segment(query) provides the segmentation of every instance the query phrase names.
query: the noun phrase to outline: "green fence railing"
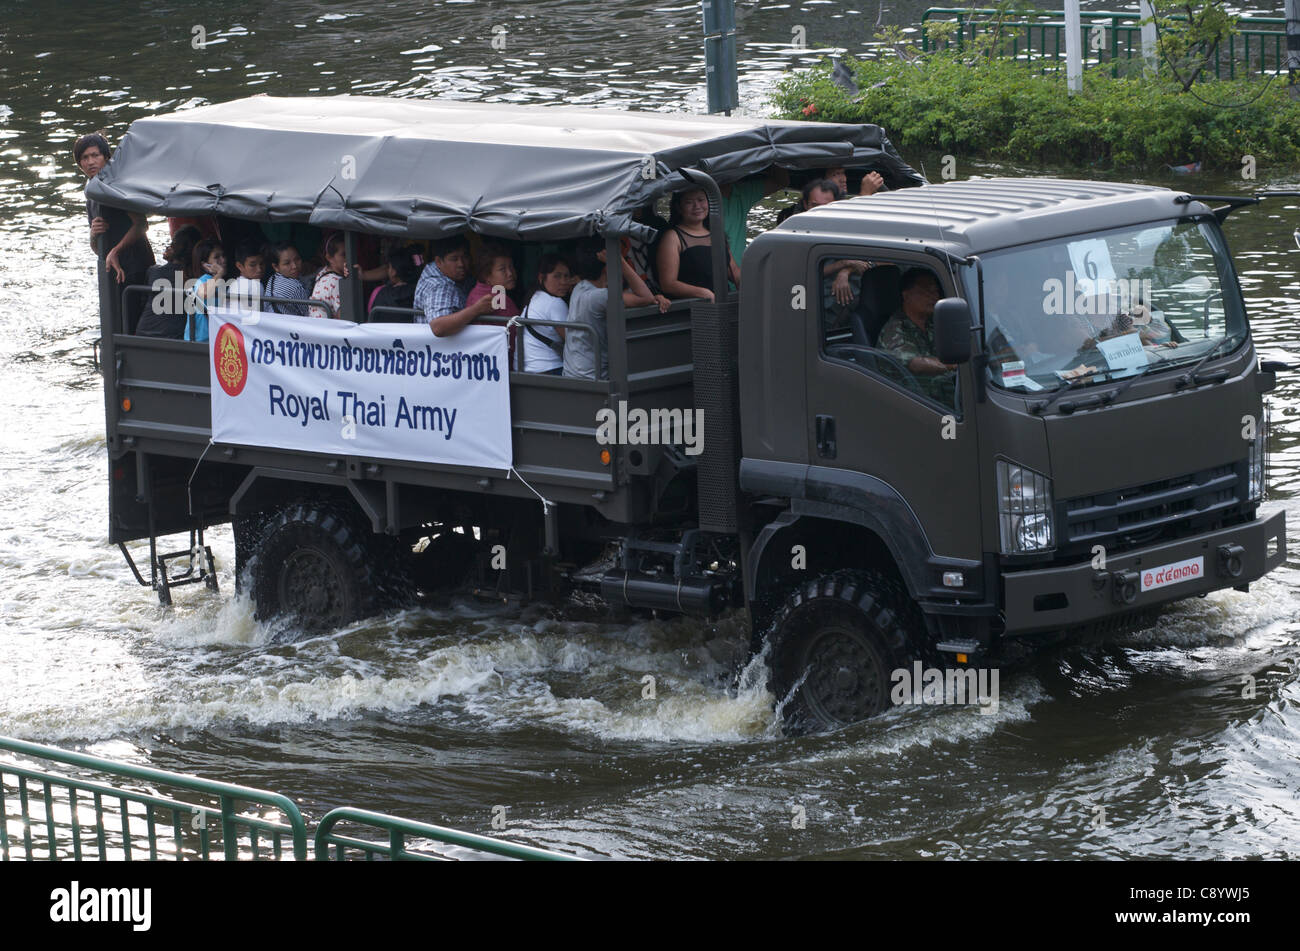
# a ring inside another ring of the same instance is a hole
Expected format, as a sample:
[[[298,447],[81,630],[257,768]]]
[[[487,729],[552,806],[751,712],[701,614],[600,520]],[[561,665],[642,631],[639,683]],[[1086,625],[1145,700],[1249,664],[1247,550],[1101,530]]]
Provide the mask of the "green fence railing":
[[[364,860],[371,861],[380,858],[396,861],[439,861],[454,860],[456,856],[438,848],[448,846],[523,860],[576,861],[576,857],[480,835],[408,820],[365,810],[343,807],[331,811],[323,817],[315,833],[315,856],[318,861],[346,860],[349,850],[359,853]],[[343,822],[388,836],[386,841],[364,839],[339,834],[335,828]]]
[[[1286,42],[1284,17],[1238,17],[1238,32],[1216,50],[1212,70],[1216,78],[1236,78],[1239,69],[1246,73],[1277,73],[1285,70]],[[1142,62],[1140,14],[1133,12],[1084,11],[1081,16],[1084,68],[1109,65],[1115,77],[1132,61]],[[1055,67],[1065,58],[1064,17],[1059,11],[1010,11],[1002,21],[1003,54],[1039,66],[1041,71]],[[996,26],[997,10],[988,8],[928,8],[921,17],[922,50],[929,51],[955,45],[958,49]],[[955,22],[958,26],[952,37],[933,42],[926,31],[926,25],[933,21]],[[1181,14],[1170,19],[1187,19]]]
[[[308,860],[308,831],[297,805],[281,794],[101,758],[0,736],[0,772],[0,860],[210,860]],[[316,860],[446,860],[490,854],[522,860],[572,860],[576,857],[521,844],[345,806],[325,814],[314,837]],[[92,775],[73,776],[48,771],[48,764],[68,765]],[[336,828],[343,823],[356,833],[344,836]],[[140,788],[124,789],[123,782]]]
[[[295,803],[280,794],[119,762],[0,736],[0,751],[16,755],[20,761],[0,761],[0,859],[136,859],[282,859],[287,851],[299,862],[308,858],[306,825]],[[104,776],[107,782],[49,772],[21,760],[69,765]],[[126,779],[153,791],[126,790],[113,782]],[[178,795],[166,795],[160,790],[175,790]]]

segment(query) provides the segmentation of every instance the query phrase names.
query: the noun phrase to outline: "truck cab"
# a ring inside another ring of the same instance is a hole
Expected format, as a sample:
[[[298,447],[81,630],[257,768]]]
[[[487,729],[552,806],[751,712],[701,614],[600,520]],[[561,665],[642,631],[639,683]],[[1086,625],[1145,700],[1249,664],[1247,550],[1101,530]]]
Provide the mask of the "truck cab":
[[[741,322],[742,490],[774,504],[750,565],[753,591],[794,590],[793,602],[760,604],[757,614],[773,618],[778,691],[821,659],[828,675],[803,715],[820,724],[854,719],[879,707],[884,681],[874,664],[894,670],[917,657],[952,666],[991,663],[1009,642],[1064,631],[1118,631],[1150,622],[1153,611],[1174,600],[1228,587],[1241,590],[1286,559],[1284,513],[1260,517],[1268,424],[1264,395],[1274,386],[1274,373],[1260,368],[1219,217],[1205,203],[1167,189],[1108,183],[1028,179],[955,182],[834,203],[801,214],[756,240],[746,254]],[[909,319],[923,344],[928,310],[929,334],[944,372],[900,354],[898,324]],[[901,633],[871,616],[880,603],[907,619]],[[850,290],[837,296],[832,276],[848,271]],[[854,599],[872,602],[866,611],[846,606],[845,585]]]

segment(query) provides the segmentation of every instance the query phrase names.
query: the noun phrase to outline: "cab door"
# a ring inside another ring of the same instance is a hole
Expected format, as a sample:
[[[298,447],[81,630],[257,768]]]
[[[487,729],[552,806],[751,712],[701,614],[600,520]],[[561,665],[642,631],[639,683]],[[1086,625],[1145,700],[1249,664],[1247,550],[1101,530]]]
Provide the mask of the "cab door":
[[[831,485],[843,505],[872,508],[900,529],[915,532],[917,523],[934,556],[955,559],[981,560],[980,487],[971,364],[963,365],[949,382],[947,399],[935,398],[934,391],[878,344],[883,322],[901,306],[897,283],[910,268],[928,269],[938,279],[942,297],[959,296],[954,280],[934,256],[858,246],[816,245],[808,261],[810,314],[805,349],[809,482]],[[837,299],[834,284],[839,261],[869,262],[872,266],[850,282],[851,300]],[[908,529],[908,510],[915,517]]]

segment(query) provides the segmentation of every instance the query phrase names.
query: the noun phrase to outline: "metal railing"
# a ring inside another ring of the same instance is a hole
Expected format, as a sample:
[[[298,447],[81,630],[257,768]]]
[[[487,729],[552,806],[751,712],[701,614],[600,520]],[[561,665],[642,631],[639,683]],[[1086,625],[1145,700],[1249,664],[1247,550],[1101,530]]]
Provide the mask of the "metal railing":
[[[0,736],[0,772],[0,860],[262,860],[309,860],[307,826],[296,804],[281,794],[135,765]],[[347,806],[325,814],[314,835],[314,858],[319,861],[363,860],[444,861],[493,855],[522,860],[576,860],[576,856]],[[72,766],[101,778],[53,773],[44,768],[49,762]],[[341,823],[356,827],[357,835],[344,835],[336,830]],[[189,794],[186,800],[162,793],[163,788]],[[143,788],[122,789],[123,780]]]
[[[1239,65],[1243,72],[1274,73],[1285,70],[1286,42],[1284,17],[1238,17],[1238,31],[1216,50],[1211,70],[1221,80],[1226,69],[1229,78],[1236,78]],[[1110,65],[1113,76],[1120,76],[1121,64],[1142,60],[1140,14],[1132,12],[1083,11],[1083,68]],[[1043,72],[1065,59],[1064,20],[1062,12],[1029,11],[1010,11],[1001,22],[1005,50],[994,53],[1038,65]],[[928,8],[921,17],[922,50],[929,51],[955,46],[961,51],[982,32],[996,27],[998,10],[988,8]],[[926,31],[928,21],[957,22],[954,36],[934,42]],[[1185,20],[1187,16],[1179,14],[1168,18]]]
[[[286,316],[274,312],[260,310],[261,305],[266,303],[295,305],[307,308],[319,308],[327,312],[331,318],[337,317],[339,308],[331,302],[307,298],[303,299],[264,295],[251,295],[247,297],[220,297],[214,301],[204,303],[205,313],[219,314],[227,310],[243,311],[270,316]],[[122,311],[117,332],[126,333],[128,303],[132,296],[143,293],[154,295],[167,292],[148,285],[128,285],[122,288]],[[185,307],[184,298],[179,298],[180,308],[187,318],[188,335],[192,339],[195,335],[194,325],[195,311],[191,308]],[[174,302],[178,299],[173,295]]]
[[[590,326],[571,322],[521,317],[508,318],[497,315],[488,314],[476,319],[476,323],[506,327],[512,323],[523,328],[530,326],[563,328],[566,332],[577,331],[594,335],[596,331]],[[373,321],[374,315],[379,313],[396,315],[410,319],[413,324],[416,317],[424,317],[424,312],[419,309],[383,305],[372,309],[370,315]],[[524,346],[518,345],[515,349],[515,372],[525,372],[523,362]]]
[[[575,861],[576,857],[534,847],[360,809],[343,807],[331,811],[322,818],[314,836],[315,856],[317,861],[346,860],[350,849],[368,862],[380,858],[395,861],[454,861],[457,855],[438,852],[432,844],[468,849],[475,853],[488,853],[518,860]],[[343,836],[334,830],[342,822],[385,834],[386,841]]]
[[[183,791],[192,797],[186,801],[156,792],[133,791],[103,782],[48,772],[19,762],[0,761],[0,860],[27,859],[164,859],[285,859],[286,843],[295,860],[307,860],[307,828],[294,802],[276,793],[145,767],[132,765],[9,738],[0,738],[0,750],[24,759],[70,765],[113,779]],[[283,820],[236,809],[240,803],[279,813]]]

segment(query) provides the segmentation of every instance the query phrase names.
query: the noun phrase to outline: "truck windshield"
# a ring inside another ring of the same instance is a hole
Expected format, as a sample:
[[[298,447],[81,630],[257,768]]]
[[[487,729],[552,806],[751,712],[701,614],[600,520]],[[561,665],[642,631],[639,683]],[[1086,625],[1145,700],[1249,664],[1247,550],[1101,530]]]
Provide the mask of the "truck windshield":
[[[1220,230],[1211,222],[1184,219],[1051,240],[982,255],[986,351],[994,384],[1023,392],[1054,389],[1072,380],[1083,386],[1185,364],[1213,352],[1227,353],[1246,338],[1245,312]],[[974,268],[965,269],[970,300],[976,294]]]

